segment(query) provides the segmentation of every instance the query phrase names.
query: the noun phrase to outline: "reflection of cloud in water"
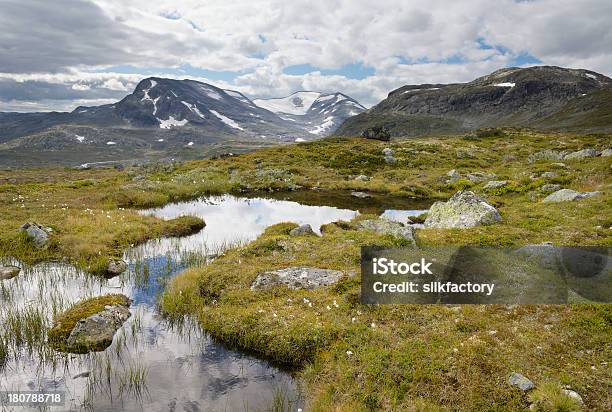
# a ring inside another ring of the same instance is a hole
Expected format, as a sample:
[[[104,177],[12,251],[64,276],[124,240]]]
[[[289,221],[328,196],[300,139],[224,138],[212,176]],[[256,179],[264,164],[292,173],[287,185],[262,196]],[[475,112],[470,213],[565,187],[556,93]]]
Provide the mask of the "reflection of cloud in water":
[[[167,205],[161,208],[145,210],[141,213],[150,214],[167,219],[185,215],[191,215],[203,218],[207,226],[197,234],[179,239],[162,239],[146,247],[158,250],[164,250],[179,249],[185,251],[210,251],[214,253],[224,246],[251,240],[260,235],[267,226],[282,222],[294,222],[300,224],[309,223],[317,233],[321,225],[339,220],[349,220],[358,213],[354,211],[325,206],[312,206],[302,205],[296,202],[257,198],[253,199],[239,198],[229,195],[223,195],[190,202]]]
[[[388,220],[397,222],[406,223],[407,219],[414,216],[418,216],[424,213],[428,212],[428,210],[393,210],[389,209],[385,210],[381,217]]]

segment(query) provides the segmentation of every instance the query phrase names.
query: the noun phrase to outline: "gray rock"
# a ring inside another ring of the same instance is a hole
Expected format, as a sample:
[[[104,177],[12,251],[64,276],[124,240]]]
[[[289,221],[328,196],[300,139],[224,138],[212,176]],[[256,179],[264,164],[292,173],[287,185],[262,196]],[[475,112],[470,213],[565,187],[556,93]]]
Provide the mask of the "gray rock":
[[[355,191],[351,192],[351,194],[353,197],[362,198],[368,198],[373,197],[369,194],[364,192],[358,191]]]
[[[483,182],[487,180],[493,179],[497,176],[493,173],[475,172],[474,173],[468,174],[466,177],[468,180],[474,183],[478,183]]]
[[[118,259],[113,259],[109,261],[107,268],[107,275],[111,277],[116,276],[124,272],[128,267],[127,263],[125,261]]]
[[[611,148],[607,148],[601,152],[601,156],[604,157],[608,157],[612,156],[612,150]]]
[[[594,157],[598,154],[596,150],[591,148],[587,148],[582,150],[570,153],[566,155],[565,155],[564,159],[569,160],[576,160]]]
[[[559,174],[555,172],[549,171],[542,173],[541,176],[543,178],[555,178],[559,177]]]
[[[48,245],[49,239],[49,235],[52,231],[52,229],[32,222],[28,222],[21,226],[20,229],[22,232],[26,233],[27,237],[32,241],[37,248],[43,248]]]
[[[291,230],[289,233],[290,236],[298,236],[311,235],[315,235],[315,234],[310,224],[303,224]]]
[[[302,289],[310,290],[325,286],[331,285],[337,282],[343,274],[341,271],[307,267],[292,267],[273,271],[265,272],[258,275],[251,286],[251,290],[266,290],[274,287],[283,285],[295,290]]]
[[[584,405],[584,402],[581,396],[576,391],[569,389],[564,389],[566,388],[562,389],[562,392],[569,397],[577,401],[580,405]]]
[[[357,175],[359,176],[355,177],[355,180],[364,181],[368,181],[371,179],[368,176],[364,175]]]
[[[394,150],[390,148],[386,148],[382,150],[382,153],[386,156],[392,156],[394,154]]]
[[[574,190],[568,189],[561,189],[546,197],[543,201],[545,203],[555,203],[559,202],[572,201],[591,197],[596,196],[600,194],[600,192],[578,192]]]
[[[446,176],[449,178],[445,181],[448,183],[452,183],[460,179],[461,177],[461,175],[454,169],[453,169],[448,172],[447,172]]]
[[[465,228],[483,225],[493,224],[501,221],[502,219],[497,209],[488,203],[482,198],[470,191],[459,191],[452,196],[447,202],[437,202],[432,205],[424,224],[425,228]]]
[[[405,226],[401,223],[382,219],[365,220],[361,221],[357,224],[357,228],[360,229],[386,235],[390,235],[408,240],[412,244],[416,244],[416,240],[415,229],[410,226]]]
[[[456,149],[456,157],[459,159],[470,158],[474,158],[475,156],[474,150],[472,149],[465,149],[460,148]]]
[[[541,192],[542,191],[547,192],[553,192],[557,191],[561,189],[561,185],[557,184],[546,184],[540,187]]]
[[[69,352],[98,351],[106,349],[112,342],[115,333],[131,315],[128,307],[121,305],[108,306],[103,310],[84,319],[79,320],[71,332],[66,342],[67,348]]]
[[[541,151],[528,155],[528,163],[533,163],[541,160],[554,161],[558,161],[562,160],[567,153],[567,151],[557,151],[549,149]]]
[[[483,190],[491,190],[503,187],[508,185],[508,181],[502,180],[504,181],[497,181],[493,180],[488,182],[484,185]]]
[[[510,385],[515,386],[525,392],[535,388],[535,386],[533,382],[524,376],[518,373],[513,372],[510,376],[508,381]]]
[[[21,270],[19,267],[13,266],[0,266],[0,280],[7,280],[15,277],[19,274]]]
[[[393,164],[397,163],[397,159],[395,157],[388,155],[390,156],[385,156],[384,161],[389,164]]]

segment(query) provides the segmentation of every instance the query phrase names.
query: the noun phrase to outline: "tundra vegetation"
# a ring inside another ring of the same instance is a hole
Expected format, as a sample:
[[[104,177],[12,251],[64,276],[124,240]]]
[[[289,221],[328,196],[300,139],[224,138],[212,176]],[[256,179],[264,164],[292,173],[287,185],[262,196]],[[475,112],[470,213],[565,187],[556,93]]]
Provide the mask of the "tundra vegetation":
[[[367,306],[359,304],[359,252],[362,245],[402,246],[407,240],[359,229],[358,221],[377,217],[362,214],[353,220],[324,226],[321,235],[290,236],[296,225],[290,222],[272,226],[253,242],[233,247],[210,263],[187,269],[171,281],[160,301],[161,309],[171,319],[194,317],[208,333],[226,343],[293,367],[304,388],[308,410],[520,410],[532,406],[544,410],[612,410],[610,366],[612,326],[611,304],[578,304],[563,306],[445,305],[405,305]],[[183,235],[202,227],[202,222],[190,216],[167,221],[139,214],[137,209],[212,194],[228,193],[246,194],[296,190],[343,190],[441,201],[466,188],[479,194],[500,211],[501,223],[464,229],[417,229],[417,245],[520,245],[550,242],[556,245],[612,245],[611,157],[601,156],[562,159],[563,154],[590,148],[600,153],[612,146],[612,135],[545,134],[515,129],[463,135],[381,141],[361,138],[329,138],[313,142],[270,148],[242,155],[187,162],[166,167],[147,166],[125,170],[31,170],[0,172],[0,254],[30,262],[65,258],[90,271],[98,271],[128,246],[154,237]],[[345,274],[336,285],[306,291],[281,287],[255,291],[250,288],[258,274],[271,270],[298,266],[340,270]],[[52,227],[49,246],[38,249],[17,229],[26,221]],[[601,194],[568,202],[543,203],[553,187]],[[531,378],[537,388],[528,394],[507,383],[512,371]],[[584,406],[566,393],[568,387],[582,396]],[[486,185],[493,180],[504,184]],[[0,336],[0,363],[3,350]]]

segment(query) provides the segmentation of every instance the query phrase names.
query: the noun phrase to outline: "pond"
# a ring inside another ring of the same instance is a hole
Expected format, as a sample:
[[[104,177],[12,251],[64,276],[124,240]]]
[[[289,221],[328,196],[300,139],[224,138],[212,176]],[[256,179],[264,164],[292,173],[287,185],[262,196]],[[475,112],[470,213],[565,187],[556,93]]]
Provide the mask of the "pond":
[[[406,200],[402,203],[395,199],[387,206],[384,198],[358,199],[352,205],[345,195],[315,193],[315,198],[302,194],[274,194],[275,198],[222,196],[213,196],[141,211],[162,218],[171,218],[182,215],[195,215],[205,219],[206,227],[198,233],[187,237],[158,239],[130,248],[124,256],[130,270],[110,280],[92,276],[64,263],[44,263],[29,267],[5,256],[0,263],[21,265],[23,271],[18,277],[0,282],[0,330],[7,355],[0,369],[0,390],[54,390],[67,392],[67,403],[61,410],[186,410],[190,411],[265,410],[276,400],[283,399],[292,411],[302,404],[296,383],[289,372],[251,355],[227,348],[209,337],[189,320],[179,325],[171,325],[159,315],[157,300],[166,283],[186,266],[206,264],[209,259],[229,247],[252,240],[272,224],[289,221],[310,224],[317,232],[323,223],[350,219],[360,212],[377,213],[392,219],[403,220],[407,216],[420,214],[427,206]],[[80,355],[58,353],[44,345],[44,331],[55,315],[81,299],[109,293],[122,293],[133,299],[132,316],[117,333],[111,346],[102,352]]]

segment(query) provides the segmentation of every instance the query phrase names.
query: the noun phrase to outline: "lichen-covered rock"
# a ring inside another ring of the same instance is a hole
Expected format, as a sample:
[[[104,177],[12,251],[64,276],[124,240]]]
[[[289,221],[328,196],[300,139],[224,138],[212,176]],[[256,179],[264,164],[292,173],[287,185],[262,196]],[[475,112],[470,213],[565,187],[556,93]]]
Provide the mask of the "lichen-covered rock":
[[[501,221],[502,219],[497,209],[488,203],[482,198],[470,191],[459,191],[452,196],[447,202],[436,202],[430,209],[424,224],[425,228],[467,228],[476,226],[493,224]]]
[[[534,388],[535,386],[533,382],[524,376],[518,373],[514,372],[510,376],[508,382],[510,385],[515,386],[525,392],[530,390]]]
[[[359,229],[365,230],[377,233],[379,234],[390,235],[407,240],[412,244],[416,244],[416,237],[414,228],[410,226],[405,226],[401,223],[382,219],[374,219],[370,220],[365,220],[358,222],[357,227]]]
[[[447,178],[446,181],[448,183],[452,183],[458,181],[461,177],[461,175],[454,169],[453,169],[446,173]]]
[[[15,277],[19,274],[21,270],[19,267],[15,266],[0,266],[0,280],[7,280]]]
[[[564,159],[569,160],[576,160],[588,158],[592,157],[596,157],[598,153],[597,152],[596,150],[591,148],[587,148],[582,150],[570,153],[564,156]]]
[[[127,306],[121,305],[106,306],[103,310],[77,322],[75,326],[72,330],[66,342],[66,349],[70,352],[99,351],[107,348],[112,342],[115,333],[131,315]]]
[[[483,190],[487,191],[492,190],[503,187],[508,185],[508,181],[505,180],[501,181],[497,181],[493,180],[488,182],[484,185]]]
[[[126,262],[120,259],[113,259],[108,262],[106,274],[109,277],[113,277],[118,275],[122,273],[126,270],[127,270],[128,266]]]
[[[289,233],[290,236],[300,236],[311,235],[315,235],[315,234],[310,224],[303,224],[291,230]]]
[[[278,286],[285,286],[291,289],[297,290],[302,289],[310,290],[325,286],[328,286],[337,283],[340,278],[343,274],[341,271],[308,267],[293,267],[284,269],[265,272],[258,275],[251,286],[251,290],[266,290]]]
[[[384,148],[382,151],[383,155],[388,156],[392,156],[394,154],[394,150],[390,148]]]
[[[559,177],[559,174],[555,172],[551,171],[546,171],[548,172],[543,172],[541,175],[542,178],[555,178]]]
[[[387,164],[393,164],[397,163],[397,159],[393,156],[392,155],[388,155],[387,157],[386,155],[384,159]]]
[[[33,243],[37,248],[43,248],[47,246],[49,241],[49,235],[52,231],[52,229],[32,222],[28,222],[21,226],[20,230],[26,234],[26,235]]]
[[[483,182],[487,180],[493,179],[497,176],[494,173],[476,172],[467,175],[466,178],[473,183],[478,183]]]
[[[561,202],[572,201],[591,197],[596,196],[600,194],[600,192],[579,192],[574,190],[568,189],[560,189],[546,197],[543,201],[545,203],[556,203]]]
[[[368,181],[371,179],[366,175],[359,175],[355,177],[355,180],[362,181]]]

